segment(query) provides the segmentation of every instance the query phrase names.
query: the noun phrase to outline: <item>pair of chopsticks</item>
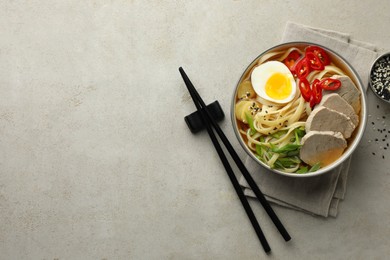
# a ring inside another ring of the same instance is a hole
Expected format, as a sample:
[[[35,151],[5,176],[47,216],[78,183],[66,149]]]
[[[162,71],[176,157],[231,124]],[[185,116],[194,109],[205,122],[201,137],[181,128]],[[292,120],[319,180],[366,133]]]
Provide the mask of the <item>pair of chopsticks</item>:
[[[284,239],[285,241],[289,241],[291,238],[287,231],[269,204],[239,157],[223,132],[211,115],[202,99],[181,66],[180,66],[179,71],[200,115],[206,127],[208,133],[219,156],[229,177],[240,200],[265,251],[267,253],[271,251],[270,247],[256,218],[244,193],[222,149],[212,128],[213,127],[226,148],[249,185],[273,222]]]

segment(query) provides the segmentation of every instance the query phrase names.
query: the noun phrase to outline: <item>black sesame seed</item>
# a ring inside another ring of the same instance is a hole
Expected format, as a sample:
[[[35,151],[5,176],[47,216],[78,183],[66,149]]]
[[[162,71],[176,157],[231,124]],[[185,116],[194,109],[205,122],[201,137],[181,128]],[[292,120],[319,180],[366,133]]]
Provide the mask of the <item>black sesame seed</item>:
[[[385,150],[387,150],[387,147],[384,147]]]
[[[383,116],[381,117],[384,119],[387,117]]]
[[[382,155],[382,158],[385,159],[385,157],[386,156]]]
[[[376,137],[375,141],[377,142],[378,140]]]
[[[377,105],[378,110],[379,109],[379,105]]]
[[[376,123],[372,122],[371,121],[372,125],[376,125],[374,124]]]
[[[372,152],[373,155],[376,155],[375,152]]]
[[[386,139],[382,139],[382,141],[386,141]]]

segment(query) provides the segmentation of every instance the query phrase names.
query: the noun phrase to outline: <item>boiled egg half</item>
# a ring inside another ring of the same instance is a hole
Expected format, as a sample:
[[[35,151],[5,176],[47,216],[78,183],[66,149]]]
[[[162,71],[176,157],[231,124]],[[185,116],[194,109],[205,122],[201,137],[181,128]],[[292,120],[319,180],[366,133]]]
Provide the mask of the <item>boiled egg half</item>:
[[[284,63],[277,61],[269,61],[260,65],[253,70],[251,74],[251,81],[253,88],[257,95],[261,98],[275,103],[284,104],[291,101],[295,97],[296,91],[296,83],[292,74],[288,68]]]

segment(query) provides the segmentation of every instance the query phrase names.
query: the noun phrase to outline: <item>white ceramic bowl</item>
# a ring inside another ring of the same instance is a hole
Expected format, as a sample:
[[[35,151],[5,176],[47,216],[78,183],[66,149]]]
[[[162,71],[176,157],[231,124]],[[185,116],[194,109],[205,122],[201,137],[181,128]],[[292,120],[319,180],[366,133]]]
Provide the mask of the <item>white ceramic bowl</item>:
[[[236,86],[233,95],[231,107],[231,118],[234,131],[241,145],[248,155],[254,159],[258,164],[275,173],[291,177],[308,177],[317,176],[328,172],[337,167],[350,157],[358,145],[363,135],[366,126],[367,118],[367,114],[366,95],[360,78],[357,73],[347,61],[338,54],[328,48],[317,44],[306,42],[291,42],[278,45],[270,48],[262,53],[245,69]],[[291,173],[287,173],[276,169],[272,169],[256,157],[254,153],[248,147],[239,132],[237,121],[235,114],[235,105],[237,101],[237,93],[238,87],[241,82],[250,69],[254,66],[261,57],[270,52],[286,50],[291,47],[297,47],[301,49],[311,45],[316,45],[326,50],[333,63],[334,63],[346,73],[352,80],[361,92],[361,102],[360,121],[359,125],[355,130],[353,136],[348,141],[348,146],[342,155],[342,156],[332,163],[314,172],[303,174]]]

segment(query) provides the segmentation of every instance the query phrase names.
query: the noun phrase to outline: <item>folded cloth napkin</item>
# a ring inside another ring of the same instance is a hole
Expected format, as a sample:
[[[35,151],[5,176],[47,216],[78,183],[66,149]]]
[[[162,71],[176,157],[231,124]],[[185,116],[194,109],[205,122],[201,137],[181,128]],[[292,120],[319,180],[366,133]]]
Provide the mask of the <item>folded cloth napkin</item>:
[[[351,157],[347,159],[344,163],[337,168],[326,174],[314,177],[304,178],[291,178],[273,173],[265,169],[256,163],[252,158],[248,156],[245,161],[245,165],[264,194],[268,201],[286,207],[302,211],[311,214],[327,217],[330,216],[337,217],[339,201],[344,199]],[[334,31],[310,27],[292,22],[288,22],[281,42],[305,41],[319,44],[329,48],[340,54],[353,66],[361,78],[363,86],[367,88],[369,77],[370,66],[378,55],[375,46],[370,44],[351,39],[350,35]],[[243,177],[244,176],[240,176],[240,183],[244,188],[244,192],[247,196],[256,197]]]

